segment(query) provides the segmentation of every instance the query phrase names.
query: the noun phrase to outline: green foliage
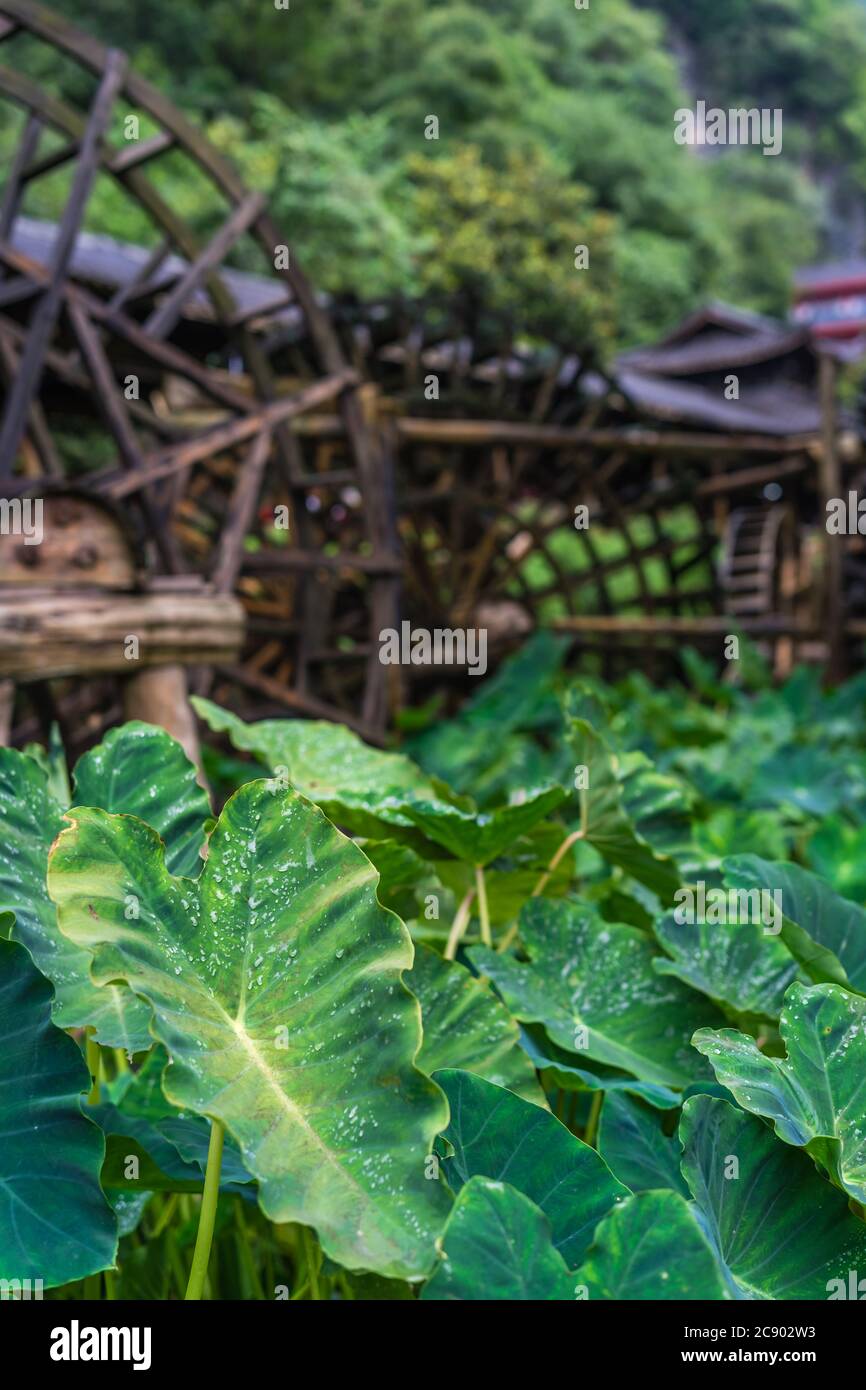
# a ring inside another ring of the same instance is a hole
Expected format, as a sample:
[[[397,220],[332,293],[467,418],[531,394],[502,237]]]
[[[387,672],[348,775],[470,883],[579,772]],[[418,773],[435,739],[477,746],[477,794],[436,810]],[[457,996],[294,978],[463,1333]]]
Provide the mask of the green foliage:
[[[556,0],[295,0],[288,11],[246,0],[211,0],[204,25],[195,11],[161,0],[133,9],[114,0],[59,0],[59,9],[86,28],[130,50],[137,67],[203,125],[255,186],[268,190],[289,239],[322,287],[359,293],[431,293],[459,288],[470,313],[480,296],[514,330],[604,349],[656,336],[704,296],[726,297],[772,313],[787,310],[791,270],[813,256],[824,213],[814,170],[830,168],[839,193],[859,197],[866,171],[866,26],[857,0],[742,0],[721,6],[706,0],[608,0],[582,11]],[[785,117],[785,159],[764,159],[758,151],[733,149],[703,160],[673,141],[673,114],[700,97],[717,104],[781,106]],[[202,197],[189,169],[168,157],[148,170],[165,198],[200,224]],[[148,235],[142,218],[108,182],[96,190],[94,227],[134,239]],[[56,215],[66,190],[62,170],[49,185],[36,185],[31,210]],[[574,270],[573,247],[591,245],[591,270]],[[67,71],[45,75],[60,94],[72,79]],[[439,120],[438,140],[424,138],[431,114]]]

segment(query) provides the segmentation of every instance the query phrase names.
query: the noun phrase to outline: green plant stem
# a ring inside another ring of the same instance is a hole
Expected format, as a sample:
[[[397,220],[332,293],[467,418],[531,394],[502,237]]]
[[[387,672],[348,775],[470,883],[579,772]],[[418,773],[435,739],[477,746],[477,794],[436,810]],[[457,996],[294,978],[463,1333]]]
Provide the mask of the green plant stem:
[[[302,1240],[306,1264],[307,1281],[310,1288],[310,1296],[312,1300],[320,1301],[320,1292],[317,1263],[317,1250],[312,1231],[306,1227],[302,1227]]]
[[[220,1175],[224,1138],[224,1127],[220,1121],[212,1120],[204,1187],[201,1202],[198,1228],[190,1275],[185,1297],[186,1301],[201,1299],[208,1268],[219,1192]]]
[[[178,1193],[174,1192],[169,1194],[158,1217],[155,1222],[150,1234],[150,1239],[156,1239],[167,1226],[178,1204]]]
[[[106,1269],[104,1273],[105,1297],[107,1301],[115,1301],[116,1297],[115,1279],[114,1270]]]
[[[117,1076],[129,1071],[129,1066],[127,1057],[123,1048],[114,1048],[114,1054]]]
[[[485,946],[492,948],[492,939],[485,877],[483,867],[479,865],[475,867],[476,886],[478,899],[480,930],[482,942]]]
[[[243,1198],[239,1196],[236,1198],[235,1215],[235,1220],[237,1231],[237,1242],[239,1265],[245,1276],[251,1297],[263,1300],[265,1296],[264,1291],[255,1266],[250,1245],[249,1234],[243,1211]]]
[[[475,894],[475,888],[470,888],[461,903],[455,915],[443,956],[447,960],[455,960],[459,945],[468,925],[471,907]]]
[[[86,1058],[92,1081],[91,1088],[87,1098],[87,1103],[92,1106],[100,1103],[100,1076],[101,1062],[99,1045],[93,1035],[94,1029],[88,1028],[86,1034]]]
[[[547,867],[540,877],[532,892],[531,897],[535,898],[541,895],[559,864],[572,845],[584,837],[585,831],[581,829],[570,834],[565,838],[558,848]],[[517,936],[519,925],[515,920],[502,938],[497,948],[501,952],[506,951]]]
[[[92,1301],[99,1300],[102,1286],[101,1275],[98,1273],[86,1277],[84,1283],[83,1296],[85,1300]]]
[[[588,1118],[583,1138],[583,1142],[590,1146],[595,1148],[598,1123],[603,1097],[603,1092],[599,1090],[594,1093]]]

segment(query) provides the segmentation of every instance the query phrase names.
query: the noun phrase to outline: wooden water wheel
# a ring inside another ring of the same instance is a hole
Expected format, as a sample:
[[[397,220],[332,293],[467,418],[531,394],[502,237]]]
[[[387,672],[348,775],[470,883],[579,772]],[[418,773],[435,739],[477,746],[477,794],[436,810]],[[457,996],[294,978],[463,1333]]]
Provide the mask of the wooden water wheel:
[[[48,479],[72,479],[78,487],[118,503],[140,535],[154,576],[202,575],[215,594],[240,593],[247,609],[248,637],[239,661],[194,675],[198,688],[245,701],[251,714],[282,709],[348,719],[376,736],[388,713],[386,681],[373,638],[396,612],[397,570],[382,455],[363,418],[356,371],[348,367],[335,332],[260,194],[247,189],[232,166],[162,95],[130,70],[127,60],[30,0],[2,0],[0,10],[0,101],[17,109],[17,142],[0,194],[0,490],[9,498]],[[136,272],[110,294],[100,283],[98,245],[87,260],[80,250],[93,197],[108,180],[120,188],[153,233]],[[338,413],[342,436],[330,451],[328,467],[304,445],[292,426],[308,411],[327,406]],[[42,210],[60,179],[64,212],[44,247],[21,249],[29,213]],[[195,228],[171,205],[160,172],[167,160],[201,191]],[[269,302],[244,303],[227,263],[241,254],[273,282]],[[276,380],[266,338],[276,320],[293,326],[292,376]],[[96,682],[90,693],[96,716],[86,724],[90,735],[105,720],[109,694]],[[21,735],[33,734],[33,714],[23,710]]]

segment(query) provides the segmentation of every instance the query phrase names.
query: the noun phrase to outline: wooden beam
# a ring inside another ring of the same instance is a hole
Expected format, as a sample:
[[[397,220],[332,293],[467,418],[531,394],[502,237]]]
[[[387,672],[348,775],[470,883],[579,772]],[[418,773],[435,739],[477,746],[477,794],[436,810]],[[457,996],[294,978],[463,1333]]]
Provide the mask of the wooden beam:
[[[363,554],[347,551],[336,555],[313,549],[309,550],[290,547],[263,547],[243,557],[242,569],[246,572],[276,574],[296,571],[303,572],[319,569],[335,571],[346,569],[354,569],[366,574],[379,575],[401,575],[403,565],[398,557],[387,551],[370,554]]]
[[[406,442],[486,448],[499,444],[535,446],[541,448],[575,448],[584,447],[649,452],[704,453],[729,454],[762,453],[774,456],[802,451],[816,444],[814,436],[797,436],[782,438],[752,434],[717,434],[653,430],[641,428],[572,429],[555,426],[480,420],[438,420],[400,416],[394,422],[398,440]]]
[[[823,625],[830,652],[827,674],[829,681],[839,681],[845,676],[846,660],[843,628],[845,603],[844,590],[844,540],[829,533],[826,526],[828,517],[827,504],[843,497],[841,465],[837,447],[837,410],[836,395],[837,367],[835,359],[825,353],[819,357],[819,384],[822,424],[822,446],[819,464],[819,514],[823,543],[824,564]]]
[[[217,592],[232,592],[242,564],[244,541],[252,523],[273,441],[270,431],[264,429],[255,439],[249,453],[238,471],[228,509],[228,521],[221,534],[216,562],[210,578]]]
[[[115,472],[96,475],[90,479],[90,485],[105,495],[119,499],[155,481],[184,471],[203,459],[232,448],[247,441],[264,429],[270,429],[338,394],[357,381],[357,373],[346,368],[340,375],[322,380],[295,396],[275,402],[241,418],[216,427],[188,441],[184,441],[148,458],[140,470],[119,475]]]
[[[242,605],[232,596],[215,594],[201,585],[183,592],[131,594],[94,590],[17,590],[0,592],[0,676],[29,681],[106,672],[128,675],[146,666],[215,664],[234,661],[243,642],[244,616]],[[130,659],[129,637],[138,639],[138,657]]]
[[[221,264],[230,249],[262,212],[266,201],[262,192],[249,193],[234,210],[223,225],[181,276],[162,302],[149,317],[144,326],[146,333],[155,338],[166,338],[176,325],[188,300],[207,275]]]
[[[126,59],[118,50],[110,50],[105,72],[94,100],[81,146],[80,156],[54,249],[50,282],[34,310],[15,382],[7,397],[0,433],[0,476],[11,476],[32,399],[38,390],[44,363],[44,355],[53,333],[62,298],[69,263],[98,166],[100,144],[109,121],[114,99],[121,87],[126,70]]]
[[[20,142],[13,157],[0,202],[0,239],[5,241],[10,235],[19,211],[24,188],[24,171],[34,156],[43,130],[43,123],[35,114],[29,114]]]
[[[107,167],[111,173],[118,175],[137,168],[173,147],[176,140],[171,132],[163,130],[142,141],[130,141],[128,145],[110,158]]]
[[[584,634],[601,636],[645,638],[649,636],[669,636],[673,638],[722,636],[742,632],[749,636],[764,637],[787,636],[808,640],[821,636],[817,629],[803,625],[794,618],[782,616],[750,619],[733,615],[632,617],[616,615],[582,616],[554,619],[549,625],[554,630],[577,635]],[[680,596],[685,599],[691,597],[687,594]]]

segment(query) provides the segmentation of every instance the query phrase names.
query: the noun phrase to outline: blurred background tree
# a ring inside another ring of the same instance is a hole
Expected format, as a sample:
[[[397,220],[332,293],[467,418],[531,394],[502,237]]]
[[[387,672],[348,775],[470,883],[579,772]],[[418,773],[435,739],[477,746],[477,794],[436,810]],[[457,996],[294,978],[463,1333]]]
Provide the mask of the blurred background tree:
[[[368,297],[385,293],[432,294],[459,286],[464,297],[483,296],[518,327],[561,340],[588,334],[602,352],[662,333],[701,298],[715,295],[767,312],[786,312],[792,270],[821,252],[860,254],[866,227],[866,9],[861,0],[590,0],[589,10],[576,10],[570,0],[291,0],[290,10],[277,10],[265,0],[155,0],[139,7],[122,0],[53,0],[56,6],[81,26],[129,50],[139,69],[172,97],[237,161],[249,182],[268,191],[294,245],[319,285]],[[690,150],[673,141],[674,111],[701,98],[711,105],[782,106],[785,139],[782,157],[766,159],[758,148]],[[140,235],[109,186],[96,201],[97,228],[121,236]],[[156,166],[167,195],[194,205],[195,192],[168,159]],[[591,271],[574,270],[574,245],[591,245]],[[425,139],[425,120],[438,118],[438,140]]]

